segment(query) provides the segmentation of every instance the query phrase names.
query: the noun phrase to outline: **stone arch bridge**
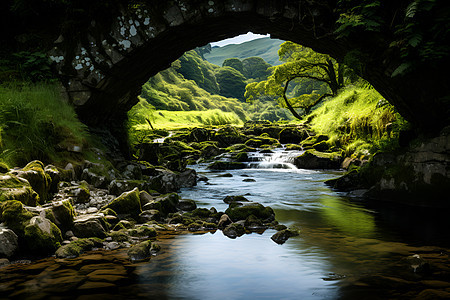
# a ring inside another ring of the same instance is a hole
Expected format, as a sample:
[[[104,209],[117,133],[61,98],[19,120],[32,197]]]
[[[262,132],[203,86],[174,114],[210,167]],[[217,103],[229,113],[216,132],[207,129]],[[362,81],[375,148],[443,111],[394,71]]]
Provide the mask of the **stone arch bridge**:
[[[381,31],[356,32],[340,39],[335,32],[342,9],[338,5],[344,1],[328,0],[176,0],[167,1],[145,0],[139,1],[117,0],[91,10],[91,14],[70,14],[61,28],[61,33],[49,54],[66,89],[68,99],[75,107],[81,119],[90,125],[119,124],[124,120],[126,113],[136,102],[142,85],[151,76],[164,69],[185,52],[195,47],[250,31],[263,34],[269,33],[272,37],[296,42],[332,56],[342,62],[350,53],[357,53],[358,63],[357,72],[368,81],[408,119],[424,131],[436,131],[449,124],[449,102],[438,100],[449,93],[448,77],[433,76],[429,74],[439,74],[433,66],[423,65],[403,76],[391,76],[401,64],[400,54],[390,47],[395,24],[403,21],[405,8],[410,1],[384,1],[380,17],[385,25]]]

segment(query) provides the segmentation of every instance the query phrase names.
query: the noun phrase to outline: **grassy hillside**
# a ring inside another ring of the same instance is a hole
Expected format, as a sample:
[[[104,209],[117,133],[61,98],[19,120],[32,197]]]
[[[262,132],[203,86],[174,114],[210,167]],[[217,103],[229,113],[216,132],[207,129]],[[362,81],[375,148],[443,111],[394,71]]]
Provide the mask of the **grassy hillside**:
[[[240,44],[233,44],[227,45],[223,47],[213,47],[210,53],[204,54],[205,59],[211,63],[216,64],[214,65],[222,66],[223,61],[228,58],[236,58],[243,59],[254,56],[263,58],[266,62],[272,65],[278,65],[282,62],[279,61],[278,52],[280,46],[284,41],[276,39],[272,39],[267,37],[268,38],[263,38],[254,40]]]

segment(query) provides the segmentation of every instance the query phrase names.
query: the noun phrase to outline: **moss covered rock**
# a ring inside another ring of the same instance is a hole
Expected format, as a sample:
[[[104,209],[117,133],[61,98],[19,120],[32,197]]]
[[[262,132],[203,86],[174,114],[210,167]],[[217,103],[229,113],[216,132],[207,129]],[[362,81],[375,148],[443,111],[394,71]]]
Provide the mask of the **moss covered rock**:
[[[39,196],[32,188],[29,182],[22,178],[16,176],[12,174],[8,174],[4,175],[0,175],[0,202],[11,200],[17,200],[28,206],[35,206],[39,201]]]
[[[341,163],[342,157],[337,153],[325,153],[312,150],[307,150],[301,155],[295,158],[294,164],[297,168],[310,169],[338,169],[341,167]]]
[[[51,178],[49,174],[44,172],[44,166],[42,162],[36,160],[27,164],[22,170],[17,172],[17,176],[27,179],[34,191],[36,191],[38,194],[42,203],[45,203],[47,200],[51,185]]]
[[[272,145],[276,146],[279,145],[279,141],[277,139],[271,138],[267,136],[260,136],[247,140],[245,143],[246,146],[251,147],[258,148],[262,146],[263,145]]]
[[[303,130],[299,130],[296,128],[288,127],[280,131],[279,135],[279,139],[280,143],[285,144],[289,143],[292,144],[297,144],[308,137],[307,131]]]
[[[159,211],[164,215],[166,215],[170,213],[173,213],[177,211],[177,207],[179,203],[179,195],[176,193],[169,193],[158,198],[156,202],[159,207]]]
[[[244,203],[240,206],[233,205],[234,203],[230,204],[229,208],[224,212],[235,222],[241,220],[246,220],[250,215],[254,215],[256,217],[260,219],[264,222],[270,222],[274,220],[275,216],[274,212],[272,208],[263,206],[262,204],[256,203],[250,202],[252,203]]]
[[[28,222],[33,216],[33,214],[25,209],[20,201],[14,200],[11,200],[0,203],[0,222],[5,223],[7,227],[14,231],[18,236],[23,236],[24,232],[24,229]]]
[[[70,243],[62,246],[57,249],[55,253],[56,257],[61,258],[72,258],[77,257],[81,254],[94,248],[98,247],[102,247],[103,244],[101,239],[96,238],[83,238],[85,239],[80,239],[73,241]]]
[[[140,201],[139,192],[140,191],[136,188],[128,192],[125,192],[115,199],[110,203],[101,209],[110,208],[120,216],[123,217],[130,216],[137,219],[142,211]]]
[[[148,240],[135,245],[130,248],[127,253],[129,257],[129,259],[133,262],[144,261],[150,259],[151,255],[150,249],[151,250],[152,245],[150,240]]]
[[[9,167],[6,163],[2,162],[0,162],[0,173],[4,173],[2,174],[9,172]]]
[[[238,223],[232,223],[224,228],[223,230],[223,234],[228,237],[233,239],[242,235],[245,234],[245,230],[244,226]]]
[[[52,202],[51,210],[55,221],[54,221],[57,226],[64,232],[69,230],[73,227],[73,223],[75,216],[75,211],[70,201],[68,200],[61,200],[63,201]]]
[[[30,251],[32,256],[36,255],[38,256],[52,254],[61,246],[60,244],[62,241],[62,237],[60,229],[53,223],[49,220],[41,216],[35,216],[30,220],[28,225],[24,229],[24,234],[23,239],[27,249],[27,251]]]

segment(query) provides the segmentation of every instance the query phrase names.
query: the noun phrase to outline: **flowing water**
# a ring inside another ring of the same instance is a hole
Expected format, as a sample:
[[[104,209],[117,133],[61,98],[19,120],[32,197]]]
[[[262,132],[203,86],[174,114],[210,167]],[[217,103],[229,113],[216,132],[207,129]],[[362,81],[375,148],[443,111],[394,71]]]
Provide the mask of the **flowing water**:
[[[269,238],[276,232],[272,230],[245,235],[236,239],[229,239],[219,231],[203,234],[171,235],[161,240],[162,252],[147,263],[135,265],[133,284],[125,284],[114,292],[116,296],[131,298],[206,299],[324,299],[353,298],[342,291],[343,284],[368,274],[382,273],[387,266],[403,259],[418,247],[430,245],[449,247],[448,220],[446,212],[419,210],[391,204],[376,206],[362,199],[350,199],[326,186],[323,181],[340,176],[342,171],[305,170],[296,168],[292,163],[292,158],[300,153],[280,151],[270,154],[252,154],[247,169],[227,171],[232,177],[219,176],[225,172],[211,172],[202,164],[194,166],[199,174],[208,177],[208,182],[200,182],[196,187],[183,189],[180,197],[195,200],[199,207],[213,207],[222,212],[229,206],[222,201],[227,195],[243,195],[248,199],[273,208],[280,223],[300,230],[300,236],[291,238],[283,245],[276,244]]]

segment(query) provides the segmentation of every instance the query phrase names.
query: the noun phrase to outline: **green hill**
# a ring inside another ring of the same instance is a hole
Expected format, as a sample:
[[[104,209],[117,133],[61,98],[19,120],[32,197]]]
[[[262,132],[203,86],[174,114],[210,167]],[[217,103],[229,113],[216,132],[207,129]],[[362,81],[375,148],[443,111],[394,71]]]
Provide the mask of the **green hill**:
[[[210,53],[205,53],[204,56],[206,60],[216,65],[221,66],[224,60],[228,58],[236,58],[243,59],[256,56],[263,58],[267,62],[272,65],[277,65],[281,64],[277,53],[280,46],[284,41],[267,37],[268,38],[263,38],[257,39],[239,44],[232,44],[221,47],[213,47]]]

